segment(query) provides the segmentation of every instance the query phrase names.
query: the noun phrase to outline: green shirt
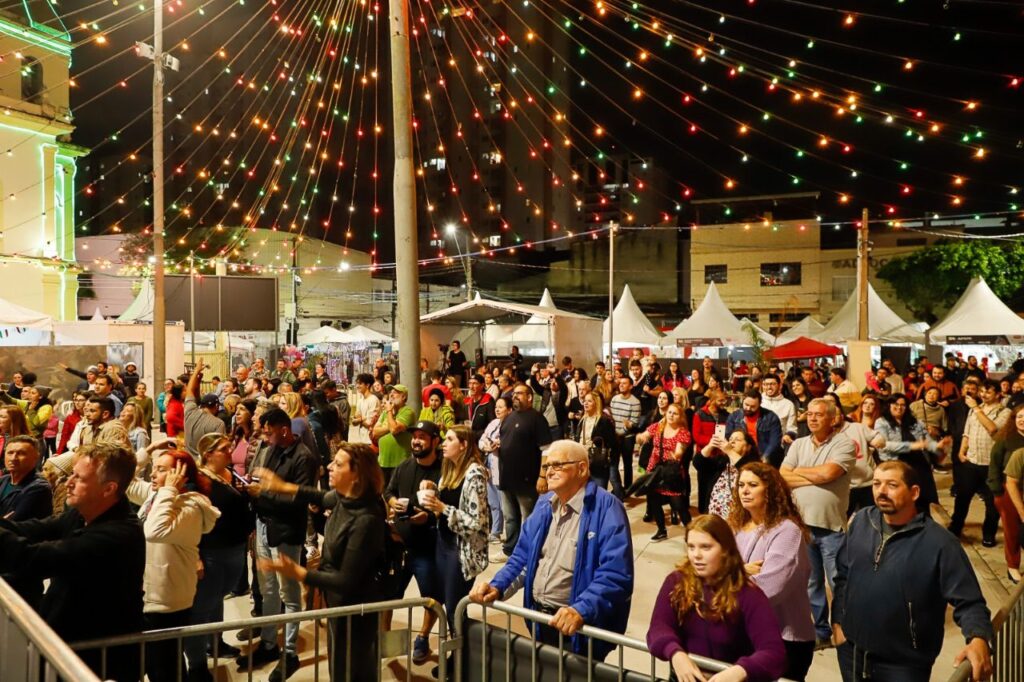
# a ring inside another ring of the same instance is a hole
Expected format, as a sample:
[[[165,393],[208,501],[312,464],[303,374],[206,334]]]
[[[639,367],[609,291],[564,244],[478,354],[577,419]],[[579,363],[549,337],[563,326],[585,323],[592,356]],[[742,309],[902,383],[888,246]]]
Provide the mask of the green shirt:
[[[402,406],[394,416],[397,422],[406,426],[405,430],[396,435],[389,432],[378,440],[379,456],[378,460],[381,468],[393,468],[410,456],[412,435],[409,429],[415,422],[415,414],[410,406]],[[386,426],[388,422],[388,414],[383,410],[377,424]]]

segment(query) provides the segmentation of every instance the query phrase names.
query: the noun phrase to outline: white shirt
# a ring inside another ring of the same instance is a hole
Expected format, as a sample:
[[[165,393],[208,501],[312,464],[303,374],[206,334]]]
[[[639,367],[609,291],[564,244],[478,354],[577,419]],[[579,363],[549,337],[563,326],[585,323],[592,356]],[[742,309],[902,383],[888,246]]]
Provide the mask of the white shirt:
[[[362,419],[362,425],[352,425],[349,434],[349,441],[355,443],[371,443],[370,434],[376,420],[375,417],[379,412],[380,400],[372,392],[368,392],[365,396],[357,394],[355,406],[355,413],[359,415]]]
[[[797,432],[796,410],[793,402],[781,395],[773,397],[762,394],[762,407],[773,412],[779,419],[781,423],[783,434]]]

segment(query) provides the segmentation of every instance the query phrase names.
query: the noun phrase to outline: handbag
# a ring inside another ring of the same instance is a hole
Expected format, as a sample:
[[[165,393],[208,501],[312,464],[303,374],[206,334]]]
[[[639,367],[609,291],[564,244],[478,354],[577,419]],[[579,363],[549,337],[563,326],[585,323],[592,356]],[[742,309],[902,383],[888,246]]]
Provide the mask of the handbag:
[[[662,487],[675,491],[681,491],[684,485],[685,478],[680,461],[670,460],[665,460],[664,455],[664,437],[663,432],[659,432],[658,438],[660,459],[659,463],[655,466],[653,471],[657,473]]]
[[[610,466],[611,455],[610,448],[604,444],[603,439],[599,438],[592,441],[588,449],[588,456],[591,469],[595,467],[605,467]]]

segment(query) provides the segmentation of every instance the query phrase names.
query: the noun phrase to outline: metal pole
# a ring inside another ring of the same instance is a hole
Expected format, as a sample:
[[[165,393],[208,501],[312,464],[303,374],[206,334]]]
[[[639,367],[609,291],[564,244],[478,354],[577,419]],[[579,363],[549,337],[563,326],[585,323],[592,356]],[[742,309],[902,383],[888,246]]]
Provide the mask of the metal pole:
[[[153,333],[153,383],[157,386],[161,385],[166,375],[166,322],[164,276],[164,176],[163,101],[164,97],[163,50],[163,21],[162,16],[163,0],[157,0],[154,4],[154,70],[152,104],[152,134],[153,178],[152,192],[153,210],[153,247],[154,263],[152,327]]]
[[[608,274],[609,278],[608,293],[608,339],[609,343],[608,348],[608,363],[607,372],[613,372],[614,368],[614,348],[613,344],[614,332],[614,322],[613,318],[614,304],[614,240],[617,224],[613,222],[609,224],[609,269]]]
[[[195,329],[196,325],[195,316],[195,288],[194,251],[189,251],[189,275],[190,297],[190,326],[191,348],[191,362],[194,368],[196,362],[195,335]]]
[[[420,409],[420,375],[418,370],[420,353],[419,313],[418,251],[413,148],[412,150],[412,102],[409,33],[409,10],[406,0],[389,0],[389,14],[394,154],[395,160],[393,193],[395,212],[394,220],[398,322],[397,326],[400,349],[399,365],[403,382],[409,389],[410,405],[415,410]]]
[[[297,346],[298,342],[297,336],[298,330],[298,309],[297,305],[298,271],[298,242],[296,237],[292,237],[292,264],[291,268],[292,280],[292,285],[291,289],[292,295],[292,316],[289,327],[290,331],[291,344]]]
[[[470,238],[467,233],[467,248],[464,257],[464,266],[466,274],[467,288],[467,301],[473,301],[473,265],[471,257],[470,242]]]
[[[869,211],[866,207],[862,212],[861,226],[858,232],[857,265],[858,287],[858,341],[867,341],[869,337],[868,274],[869,232]]]

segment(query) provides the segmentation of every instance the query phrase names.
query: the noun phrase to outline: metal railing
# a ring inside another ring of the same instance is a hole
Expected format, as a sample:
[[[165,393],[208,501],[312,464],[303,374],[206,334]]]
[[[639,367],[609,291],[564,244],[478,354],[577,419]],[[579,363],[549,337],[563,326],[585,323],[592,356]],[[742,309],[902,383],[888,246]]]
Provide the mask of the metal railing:
[[[557,647],[540,644],[532,635],[519,635],[512,632],[513,615],[532,623],[549,624],[551,615],[502,602],[477,606],[466,597],[458,605],[455,616],[456,637],[450,640],[442,649],[459,650],[461,655],[455,657],[455,682],[474,680],[504,680],[508,682],[526,680],[554,680],[562,682],[617,680],[623,682],[657,681],[667,679],[668,663],[658,661],[643,641],[591,626],[584,625],[577,633],[587,638],[586,655],[572,653],[568,648],[571,639],[559,633]],[[713,674],[729,668],[733,664],[690,654],[690,659],[704,672]],[[614,646],[611,664],[595,658],[594,641],[605,642]],[[642,670],[626,666],[625,650],[635,651],[649,660]],[[488,609],[505,613],[505,627],[497,630],[487,619]],[[468,618],[471,605],[482,612],[480,620]],[[528,655],[529,669],[522,668]],[[496,658],[492,652],[504,650]],[[658,668],[666,673],[658,677]]]
[[[0,577],[0,671],[3,682],[55,682],[59,679],[72,680],[76,682],[101,682],[99,678],[29,605],[21,598],[7,582]]]
[[[150,631],[116,637],[79,642],[71,646],[76,651],[100,650],[101,654],[101,675],[106,675],[107,653],[112,647],[139,646],[139,678],[143,678],[145,667],[146,644],[171,640],[176,641],[178,666],[176,680],[184,680],[186,676],[181,661],[185,638],[212,635],[213,661],[218,660],[220,635],[229,631],[248,629],[247,641],[249,645],[259,642],[259,630],[265,626],[274,626],[280,629],[291,623],[313,622],[313,681],[318,682],[321,678],[321,646],[326,637],[321,632],[320,619],[346,619],[345,632],[352,632],[352,618],[400,610],[407,611],[409,630],[388,633],[378,628],[377,645],[382,658],[394,658],[400,654],[387,653],[390,648],[401,649],[401,656],[406,657],[406,681],[412,680],[412,636],[413,609],[423,608],[432,611],[437,617],[436,630],[440,651],[447,650],[447,628],[443,606],[430,598],[410,598],[406,599],[304,611],[284,615],[258,617]],[[256,647],[250,646],[247,653],[248,663],[247,681],[252,682],[254,674],[263,675],[262,671],[253,669],[252,655]],[[322,679],[339,682],[352,680],[352,671],[348,667],[342,676],[323,675]],[[446,680],[446,661],[444,655],[439,655],[439,679]],[[351,637],[345,640],[347,664],[352,662]],[[281,647],[279,664],[285,666],[285,649]],[[382,680],[381,667],[378,663],[376,680]],[[91,682],[98,678],[71,678]],[[400,634],[398,643],[388,635]],[[367,652],[355,652],[355,656],[365,656]],[[330,661],[329,651],[326,660]]]
[[[995,635],[994,648],[992,652],[993,673],[992,682],[1019,682],[1024,679],[1024,582],[1018,584],[1010,597],[993,617],[992,622]],[[948,682],[970,682],[972,669],[970,662],[965,660],[956,669]]]

